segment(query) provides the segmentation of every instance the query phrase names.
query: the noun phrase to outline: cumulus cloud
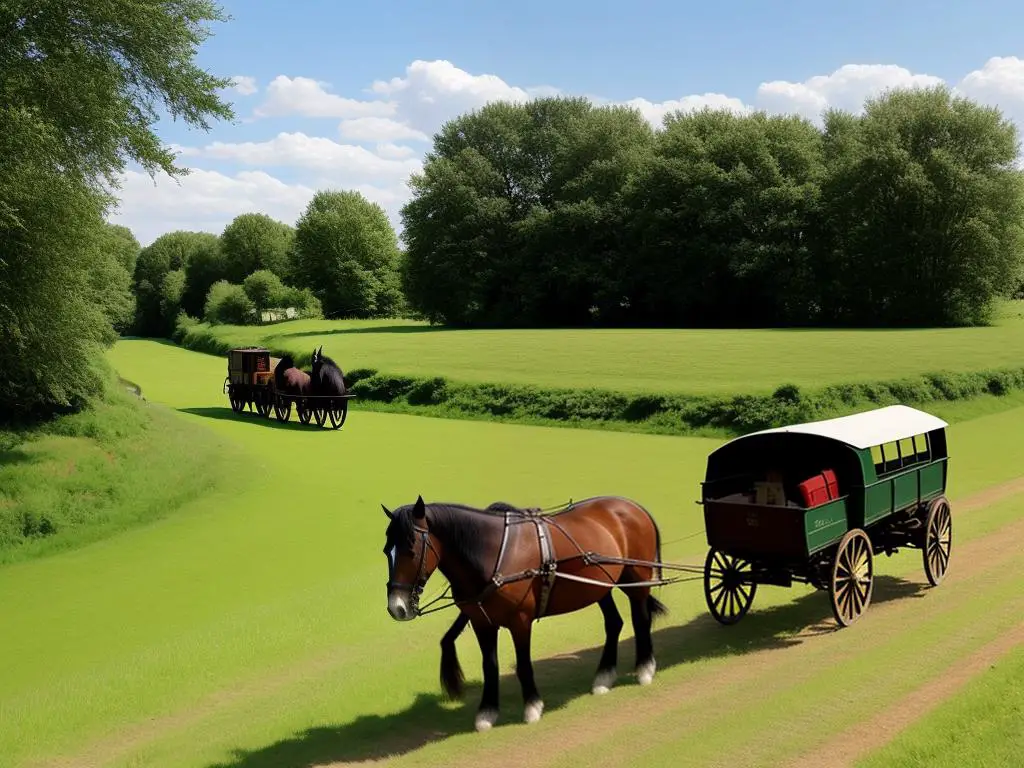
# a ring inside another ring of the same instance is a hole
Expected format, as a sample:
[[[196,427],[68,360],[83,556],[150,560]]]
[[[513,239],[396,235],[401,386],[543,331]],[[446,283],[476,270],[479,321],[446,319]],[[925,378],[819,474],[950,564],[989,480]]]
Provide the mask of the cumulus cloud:
[[[997,107],[1008,117],[1016,121],[1024,133],[1024,60],[1015,56],[1008,57],[992,57],[981,69],[973,71],[964,77],[957,86],[957,91],[974,100]]]
[[[201,147],[173,146],[174,150],[194,167],[213,160],[251,169],[233,174],[197,169],[178,184],[164,177],[155,187],[144,173],[127,174],[121,195],[124,200],[118,219],[132,227],[143,242],[174,228],[219,230],[237,214],[247,210],[262,211],[288,222],[294,222],[316,189],[356,189],[383,206],[397,227],[399,207],[408,199],[407,177],[421,168],[423,147],[446,120],[496,100],[519,102],[562,92],[550,85],[512,85],[494,74],[471,74],[449,62],[415,60],[400,77],[377,81],[356,99],[332,93],[329,84],[311,78],[280,75],[270,83],[254,117],[332,118],[339,121],[336,139],[310,135],[305,123],[298,122],[294,129],[264,140],[240,142],[219,140]],[[655,103],[640,96],[621,103],[637,108],[653,126],[660,127],[666,113],[713,107],[744,113],[754,109],[802,115],[820,124],[821,111],[830,106],[859,112],[865,99],[895,87],[931,86],[943,82],[942,78],[893,65],[851,65],[799,82],[776,80],[762,82],[749,104],[737,97],[719,93],[694,94]],[[1024,58],[995,56],[954,84],[957,91],[981,102],[995,105],[1024,128]],[[289,184],[260,169],[286,168],[302,183]],[[239,94],[256,88],[255,79],[238,75],[234,88]],[[606,99],[593,98],[596,103],[613,103]]]
[[[664,118],[667,114],[679,111],[685,112],[698,111],[706,107],[714,109],[724,109],[740,114],[749,112],[749,107],[740,99],[716,93],[708,93],[701,95],[693,95],[674,100],[654,103],[642,98],[634,98],[622,104],[638,109],[645,119],[658,129],[663,125]]]
[[[365,116],[391,116],[395,110],[394,104],[381,100],[363,100],[347,98],[328,92],[329,84],[306,77],[291,77],[279,75],[268,85],[265,100],[253,113],[258,117],[277,117],[295,115],[318,118],[351,118]]]
[[[256,93],[258,89],[255,78],[250,76],[237,75],[232,78],[232,85],[230,89],[243,96],[248,96]]]
[[[160,172],[152,179],[145,171],[127,170],[120,178],[120,204],[109,220],[130,228],[144,247],[163,233],[179,229],[207,231],[219,234],[234,217],[244,212],[261,212],[288,223],[293,223],[311,199],[316,190],[301,184],[287,184],[263,171],[243,171],[233,175],[195,168],[189,175],[175,180]]]
[[[244,142],[236,143],[214,142],[198,150],[190,150],[185,154],[235,162],[246,165],[306,168],[316,170],[329,169],[343,172],[346,177],[354,179],[404,178],[421,167],[420,159],[395,158],[396,152],[391,145],[384,145],[389,158],[360,146],[337,143],[330,138],[309,136],[301,132],[292,133],[282,132],[272,139],[260,142]]]
[[[815,76],[801,83],[779,80],[762,83],[758,89],[756,99],[758,107],[772,113],[794,113],[806,117],[819,124],[822,111],[830,107],[846,110],[856,113],[860,112],[864,101],[892,88],[906,88],[934,86],[945,82],[942,78],[925,74],[915,74],[903,67],[892,65],[861,65],[849,64],[841,67],[828,75]]]
[[[398,120],[379,117],[361,117],[342,121],[339,127],[339,133],[342,138],[358,141],[385,142],[394,142],[406,140],[428,141],[430,136]]]

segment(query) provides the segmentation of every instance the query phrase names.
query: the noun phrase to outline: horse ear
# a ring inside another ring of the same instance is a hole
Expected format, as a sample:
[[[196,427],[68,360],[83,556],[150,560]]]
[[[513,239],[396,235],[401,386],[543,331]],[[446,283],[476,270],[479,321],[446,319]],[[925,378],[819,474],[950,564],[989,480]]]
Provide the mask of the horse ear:
[[[421,495],[418,497],[413,510],[413,515],[415,519],[423,519],[425,516],[425,505]]]
[[[318,357],[322,357],[322,346],[321,344],[317,351],[317,353]]]
[[[387,508],[382,502],[381,506],[384,512],[387,516],[389,519],[393,519],[393,513],[387,509]]]

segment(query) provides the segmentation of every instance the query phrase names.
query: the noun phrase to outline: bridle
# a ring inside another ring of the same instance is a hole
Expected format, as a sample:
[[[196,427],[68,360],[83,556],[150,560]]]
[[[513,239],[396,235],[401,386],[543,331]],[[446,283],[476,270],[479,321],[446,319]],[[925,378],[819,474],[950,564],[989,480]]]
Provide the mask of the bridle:
[[[440,562],[440,556],[431,542],[431,536],[429,530],[414,525],[414,532],[421,537],[422,543],[420,550],[416,581],[412,583],[394,581],[390,574],[387,586],[389,592],[395,588],[409,589],[410,595],[410,609],[414,614],[419,615],[419,599],[429,577],[426,573],[426,554],[428,549],[434,553],[436,559]],[[395,566],[392,566],[392,574]]]

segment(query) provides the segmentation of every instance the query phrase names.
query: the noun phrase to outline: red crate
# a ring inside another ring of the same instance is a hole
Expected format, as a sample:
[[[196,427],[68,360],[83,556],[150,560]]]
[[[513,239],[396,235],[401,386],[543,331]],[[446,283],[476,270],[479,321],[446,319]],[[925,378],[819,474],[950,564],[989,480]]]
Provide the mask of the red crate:
[[[825,470],[825,471],[799,484],[799,489],[806,508],[812,508],[825,503],[838,497],[838,486],[834,470]]]

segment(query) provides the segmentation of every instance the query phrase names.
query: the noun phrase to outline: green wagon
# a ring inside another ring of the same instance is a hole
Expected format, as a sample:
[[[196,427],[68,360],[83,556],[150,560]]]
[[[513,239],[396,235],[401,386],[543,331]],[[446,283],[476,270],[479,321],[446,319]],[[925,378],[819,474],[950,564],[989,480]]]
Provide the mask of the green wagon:
[[[948,566],[952,540],[951,512],[946,495],[948,468],[946,422],[918,409],[897,405],[839,418],[760,431],[733,440],[709,454],[701,500],[709,549],[704,566],[704,591],[709,611],[722,624],[734,624],[748,612],[759,585],[791,586],[796,581],[829,592],[833,613],[841,626],[851,625],[869,607],[873,588],[875,555],[911,548],[921,549],[925,576],[934,587],[942,581]]]

